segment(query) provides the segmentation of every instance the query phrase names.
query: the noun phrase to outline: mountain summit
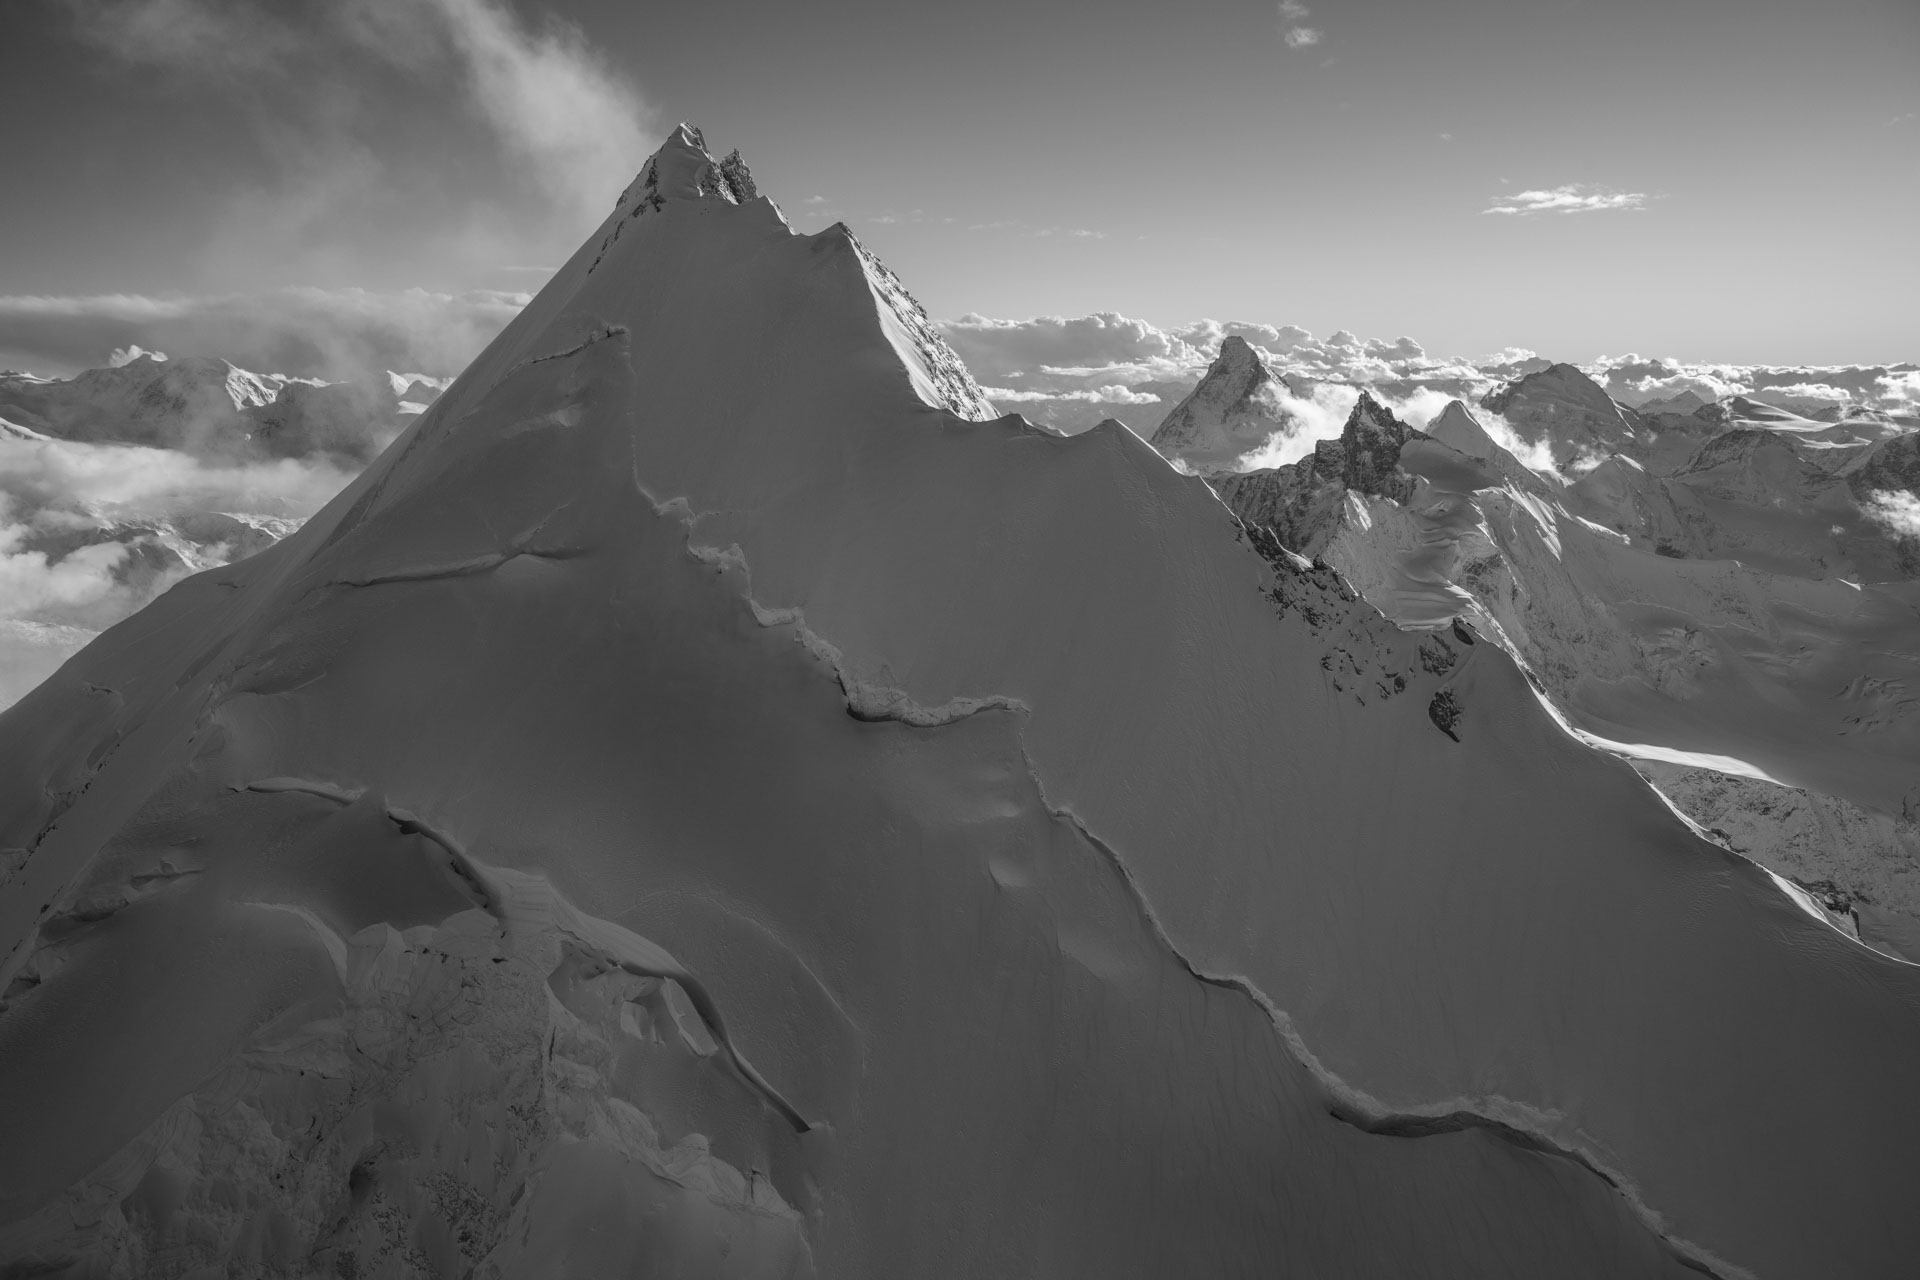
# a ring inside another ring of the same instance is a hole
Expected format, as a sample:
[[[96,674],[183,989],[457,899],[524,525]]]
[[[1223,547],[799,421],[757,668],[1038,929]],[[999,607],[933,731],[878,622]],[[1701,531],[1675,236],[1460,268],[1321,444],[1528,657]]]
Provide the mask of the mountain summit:
[[[1240,336],[1224,337],[1217,356],[1193,391],[1170,411],[1150,438],[1153,446],[1170,459],[1179,460],[1202,472],[1230,470],[1241,457],[1262,447],[1275,432],[1287,429],[1293,421],[1284,404],[1286,385],[1270,369],[1261,354]]]
[[[841,225],[805,236],[684,126],[647,164],[604,225],[441,398],[329,507],[262,555],[193,577],[102,637],[0,719],[0,981],[0,1258],[26,1272],[121,1274],[846,1277],[995,1275],[1903,1276],[1920,1246],[1910,1134],[1920,1130],[1920,977],[1841,934],[1757,867],[1696,835],[1632,773],[1564,733],[1505,654],[1463,629],[1403,632],[1117,425],[1063,439],[992,411],[902,287]]]
[[[1614,452],[1634,453],[1643,443],[1636,416],[1612,400],[1600,385],[1576,366],[1561,363],[1527,375],[1486,396],[1482,403],[1486,409],[1502,415],[1523,442],[1548,447],[1555,464],[1563,469],[1578,462],[1596,462]]]

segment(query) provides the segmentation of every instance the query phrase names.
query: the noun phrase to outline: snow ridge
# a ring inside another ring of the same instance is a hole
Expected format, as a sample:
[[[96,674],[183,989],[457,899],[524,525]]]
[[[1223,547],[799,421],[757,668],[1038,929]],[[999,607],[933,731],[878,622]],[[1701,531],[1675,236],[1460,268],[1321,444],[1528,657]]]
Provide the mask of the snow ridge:
[[[889,337],[894,339],[923,399],[964,419],[989,422],[1002,416],[992,407],[957,354],[935,328],[923,307],[910,295],[897,275],[874,255],[842,223],[841,229],[858,255],[876,299],[882,304],[882,322],[891,321]],[[923,372],[930,385],[920,386]],[[903,334],[890,332],[896,324]]]
[[[1648,1230],[1669,1246],[1683,1263],[1719,1280],[1757,1280],[1753,1273],[1670,1231],[1661,1213],[1648,1204],[1631,1178],[1582,1146],[1567,1146],[1549,1134],[1566,1119],[1497,1095],[1474,1099],[1453,1099],[1425,1108],[1398,1111],[1334,1073],[1311,1051],[1290,1016],[1245,975],[1209,972],[1194,963],[1174,942],[1124,858],[1088,827],[1072,809],[1048,799],[1045,783],[1033,758],[1022,748],[1027,771],[1047,812],[1071,825],[1115,870],[1161,946],[1197,981],[1242,994],[1262,1009],[1293,1055],[1331,1097],[1330,1116],[1379,1137],[1418,1138],[1485,1127],[1522,1146],[1575,1163],[1601,1179],[1621,1195]]]
[[[934,706],[921,703],[900,687],[863,678],[854,672],[843,651],[807,624],[803,606],[765,606],[751,596],[751,570],[738,543],[722,548],[698,545],[691,540],[692,515],[689,511],[689,552],[697,559],[722,571],[739,573],[744,579],[742,597],[760,626],[770,628],[791,626],[797,643],[832,670],[846,700],[848,715],[865,722],[897,721],[916,727],[939,727],[986,711],[1003,710],[1029,715],[1031,708],[1024,700],[1008,695],[956,696]],[[683,498],[655,507],[658,514],[687,511]]]

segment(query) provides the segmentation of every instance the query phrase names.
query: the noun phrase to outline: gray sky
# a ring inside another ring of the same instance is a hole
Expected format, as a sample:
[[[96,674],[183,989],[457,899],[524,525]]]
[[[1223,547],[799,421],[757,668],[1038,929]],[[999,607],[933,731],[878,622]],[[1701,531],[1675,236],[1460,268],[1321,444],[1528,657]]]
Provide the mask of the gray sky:
[[[227,0],[11,0],[0,19],[0,140],[14,180],[0,210],[0,361],[59,363],[42,331],[75,348],[146,331],[127,319],[145,305],[260,315],[278,297],[370,317],[413,288],[413,324],[508,307],[589,230],[666,127],[690,119],[720,148],[740,147],[760,182],[803,231],[843,218],[895,268],[936,316],[1118,313],[1171,327],[1207,316],[1416,339],[1430,350],[1473,355],[1517,345],[1569,360],[1634,350],[1696,360],[1825,363],[1909,360],[1919,353],[1920,5],[1911,0],[1331,0],[1080,5],[978,0],[969,6],[879,3],[633,5],[615,0],[361,0],[243,5]]]

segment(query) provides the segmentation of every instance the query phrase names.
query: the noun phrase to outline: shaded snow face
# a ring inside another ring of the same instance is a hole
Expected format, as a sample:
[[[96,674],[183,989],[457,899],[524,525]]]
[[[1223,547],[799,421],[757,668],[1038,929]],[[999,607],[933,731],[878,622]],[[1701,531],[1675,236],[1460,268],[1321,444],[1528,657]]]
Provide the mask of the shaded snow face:
[[[1898,1275],[1913,1255],[1916,979],[1801,909],[1756,868],[1694,835],[1630,772],[1570,739],[1495,644],[1400,631],[1116,426],[1068,439],[968,413],[973,399],[845,231],[796,237],[766,199],[695,188],[622,208],[429,412],[325,510],[261,555],[184,582],[2,717],[0,1092],[37,1103],[0,1112],[0,1247],[10,1260],[138,1272],[156,1257],[239,1271],[896,1276],[1262,1274],[1673,1276],[1774,1266],[1793,1274]],[[698,176],[719,163],[686,131],[670,141]]]

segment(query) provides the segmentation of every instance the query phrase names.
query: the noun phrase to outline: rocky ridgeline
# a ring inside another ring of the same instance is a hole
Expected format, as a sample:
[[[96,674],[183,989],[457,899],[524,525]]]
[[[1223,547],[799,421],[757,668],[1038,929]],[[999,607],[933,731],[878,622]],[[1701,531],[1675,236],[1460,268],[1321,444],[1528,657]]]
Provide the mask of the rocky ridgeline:
[[[1346,494],[1351,492],[1405,503],[1412,498],[1417,481],[1399,466],[1400,449],[1409,441],[1428,437],[1400,421],[1364,391],[1337,439],[1317,441],[1312,452],[1297,462],[1279,467],[1209,476],[1209,482],[1241,519],[1273,530],[1286,547],[1310,558],[1320,555],[1333,531]]]

